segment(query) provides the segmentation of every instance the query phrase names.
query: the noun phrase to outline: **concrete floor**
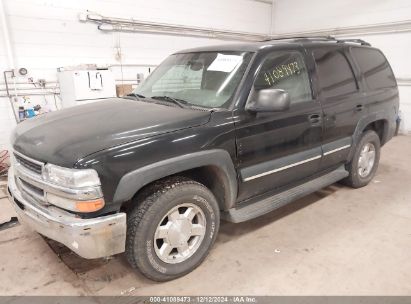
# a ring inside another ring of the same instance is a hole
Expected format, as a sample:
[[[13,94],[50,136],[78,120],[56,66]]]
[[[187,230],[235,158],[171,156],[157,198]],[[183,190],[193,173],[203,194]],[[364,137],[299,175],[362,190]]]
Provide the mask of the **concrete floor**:
[[[212,295],[401,295],[411,295],[411,166],[410,161],[411,137],[401,136],[395,138],[384,147],[378,173],[371,184],[364,188],[355,190],[336,184],[265,216],[242,224],[223,223],[216,244],[205,262],[193,272],[182,278],[166,283],[154,283],[130,269],[122,255],[107,261],[103,260],[90,262],[79,258],[60,248],[60,258],[40,236],[19,225],[0,231],[0,295]],[[10,219],[14,213],[5,198],[0,203],[0,223]]]

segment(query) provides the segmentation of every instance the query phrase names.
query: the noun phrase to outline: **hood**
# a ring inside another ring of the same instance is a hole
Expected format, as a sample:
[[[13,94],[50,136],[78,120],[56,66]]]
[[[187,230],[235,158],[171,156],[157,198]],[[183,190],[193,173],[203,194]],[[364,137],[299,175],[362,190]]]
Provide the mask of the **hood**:
[[[80,159],[95,152],[115,146],[168,132],[197,126],[207,123],[210,117],[210,112],[198,110],[180,108],[151,103],[115,98],[57,111],[26,120],[17,126],[13,135],[13,148],[17,151],[40,161],[47,162],[66,167],[71,167]]]

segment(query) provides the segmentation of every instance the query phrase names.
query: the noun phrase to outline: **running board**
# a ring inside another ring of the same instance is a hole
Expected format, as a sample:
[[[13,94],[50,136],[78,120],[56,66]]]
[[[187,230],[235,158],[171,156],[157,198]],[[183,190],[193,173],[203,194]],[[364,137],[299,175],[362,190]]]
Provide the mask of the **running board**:
[[[227,221],[237,223],[249,220],[260,216],[277,209],[300,198],[319,190],[336,182],[348,176],[349,174],[345,169],[343,165],[337,169],[329,173],[288,190],[274,195],[257,202],[248,204],[248,205],[232,208],[227,211],[221,213],[222,218]]]

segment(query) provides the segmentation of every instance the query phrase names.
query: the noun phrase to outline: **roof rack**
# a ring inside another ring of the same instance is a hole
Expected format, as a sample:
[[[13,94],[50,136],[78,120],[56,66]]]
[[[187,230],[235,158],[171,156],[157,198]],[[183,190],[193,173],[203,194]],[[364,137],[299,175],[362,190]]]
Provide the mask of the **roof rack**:
[[[339,39],[338,38],[337,43],[343,43],[347,42],[352,43],[360,43],[361,45],[370,46],[371,46],[371,44],[361,39]]]
[[[287,40],[304,41],[329,41],[339,43],[358,43],[362,45],[369,46],[371,46],[371,44],[361,39],[338,39],[332,36],[328,35],[329,36],[303,36],[287,37],[283,37],[275,38],[264,40],[263,41],[283,40]]]
[[[271,38],[263,40],[262,40],[263,42],[277,40],[336,40],[334,37],[330,36],[295,36],[291,37],[285,37]]]
[[[335,41],[338,40],[334,37],[329,35],[327,36],[301,36],[291,38],[294,39],[298,41],[305,40],[312,40],[314,41],[321,40],[331,41]]]

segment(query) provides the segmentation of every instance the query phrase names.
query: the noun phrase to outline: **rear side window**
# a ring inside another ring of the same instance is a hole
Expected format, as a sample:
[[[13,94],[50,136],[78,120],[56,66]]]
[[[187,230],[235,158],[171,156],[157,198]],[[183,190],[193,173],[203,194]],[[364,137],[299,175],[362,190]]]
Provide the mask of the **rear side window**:
[[[358,88],[352,69],[347,59],[343,53],[338,50],[323,49],[313,50],[313,53],[317,67],[321,89],[325,98],[340,96],[356,92]]]
[[[375,49],[363,48],[352,48],[352,53],[362,72],[365,78],[368,88],[373,89],[377,89],[391,87],[396,87],[396,81],[392,71],[384,55],[379,51]]]
[[[308,72],[302,55],[297,51],[279,51],[269,54],[265,59],[254,84],[254,89],[257,90],[272,88],[285,90],[290,95],[291,104],[299,103],[312,100],[312,95]]]

